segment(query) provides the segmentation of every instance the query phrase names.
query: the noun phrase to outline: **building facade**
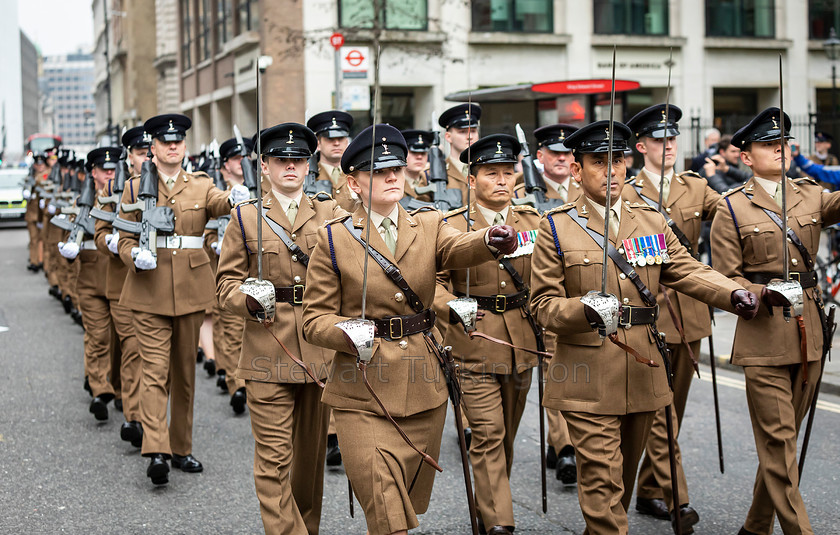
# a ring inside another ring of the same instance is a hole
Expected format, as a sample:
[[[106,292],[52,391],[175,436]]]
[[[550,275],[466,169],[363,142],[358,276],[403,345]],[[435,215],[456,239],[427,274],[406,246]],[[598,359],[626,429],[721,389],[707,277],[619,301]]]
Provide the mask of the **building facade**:
[[[41,87],[48,95],[53,117],[54,133],[62,138],[63,146],[75,149],[80,152],[85,152],[96,144],[96,126],[94,122],[95,109],[94,94],[94,57],[80,50],[71,54],[52,56],[46,56],[43,63]]]
[[[39,131],[39,104],[40,94],[38,80],[38,72],[40,59],[38,50],[29,38],[21,30],[20,35],[21,63],[21,95],[22,107],[21,112],[24,140]]]
[[[2,59],[3,74],[0,78],[0,152],[3,152],[4,161],[12,161],[22,156],[24,147],[22,107],[22,89],[21,41],[18,23],[18,10],[16,2],[11,2],[0,18],[0,48],[3,52]]]
[[[177,0],[155,0],[155,10],[156,50],[154,64],[157,83],[157,103],[158,113],[168,113],[180,111],[180,77],[177,69],[178,35],[178,9]]]

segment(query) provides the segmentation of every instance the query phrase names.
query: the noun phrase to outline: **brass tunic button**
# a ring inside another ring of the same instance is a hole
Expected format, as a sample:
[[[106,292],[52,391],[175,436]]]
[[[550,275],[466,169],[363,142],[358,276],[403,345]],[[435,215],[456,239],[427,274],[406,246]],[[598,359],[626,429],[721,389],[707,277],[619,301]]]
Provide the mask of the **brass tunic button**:
[[[798,260],[794,258],[790,260],[792,261],[791,262],[793,266],[796,266],[798,264]]]
[[[404,299],[404,297],[402,293],[401,292],[397,292],[394,296],[394,299],[398,302],[402,302]]]
[[[294,279],[293,278],[295,284],[300,284],[302,279],[301,278],[300,276],[295,276]]]
[[[817,219],[812,217],[811,221],[813,222],[811,223],[817,223]]]
[[[621,280],[625,280],[626,279],[626,275],[624,273],[620,273],[619,276],[619,277]]]
[[[405,340],[401,340],[399,343],[399,347],[404,350],[405,349],[407,348],[408,344],[409,343]]]
[[[500,284],[500,288],[504,288],[506,287],[506,283],[505,281],[501,281]]]
[[[194,206],[195,209],[198,209],[199,208],[199,204],[196,203]]]
[[[627,297],[623,298],[622,302],[626,305],[627,304],[629,304],[629,298],[625,298]]]
[[[619,254],[624,254],[624,250],[623,248],[619,248],[618,250]]]
[[[669,213],[671,213],[672,209],[671,211],[671,208],[666,208],[666,212]]]
[[[294,240],[296,240],[296,234],[294,233],[291,234],[291,239]]]
[[[177,250],[173,250],[172,252],[173,256],[177,254]]]
[[[587,258],[584,258],[583,262],[586,264],[587,264],[591,261]]]
[[[265,248],[263,246],[261,249],[263,253],[265,252]]]
[[[499,269],[502,270],[504,269],[504,265],[500,263],[499,265]]]
[[[297,255],[292,255],[292,257],[291,258],[293,262],[297,262],[298,260],[298,259]]]
[[[756,233],[760,232],[760,230],[757,226],[756,228],[755,226],[754,231]]]
[[[700,212],[696,211],[695,210],[694,215],[695,217],[699,217],[700,216]]]
[[[177,220],[177,216],[173,216],[173,221],[176,221]]]
[[[170,203],[173,204],[175,204],[175,200],[173,199],[171,199]]]

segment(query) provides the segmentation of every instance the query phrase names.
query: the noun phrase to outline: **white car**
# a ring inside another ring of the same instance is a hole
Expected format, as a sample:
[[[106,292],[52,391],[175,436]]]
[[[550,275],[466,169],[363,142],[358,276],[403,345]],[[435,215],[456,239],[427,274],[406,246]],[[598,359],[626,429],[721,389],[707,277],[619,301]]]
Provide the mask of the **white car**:
[[[19,169],[0,169],[0,221],[19,220],[23,220],[26,211],[27,203],[23,196],[23,185],[28,173],[28,169],[23,168]]]

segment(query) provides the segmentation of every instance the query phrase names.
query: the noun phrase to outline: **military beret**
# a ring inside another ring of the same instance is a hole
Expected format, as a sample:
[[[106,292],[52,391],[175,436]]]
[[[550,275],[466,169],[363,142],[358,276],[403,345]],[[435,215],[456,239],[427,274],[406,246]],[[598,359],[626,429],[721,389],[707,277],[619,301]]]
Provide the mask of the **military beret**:
[[[262,155],[281,158],[309,158],[317,147],[317,139],[312,130],[301,124],[289,122],[277,125],[263,130],[260,134],[260,148]],[[256,147],[256,134],[252,141]]]
[[[349,114],[345,112],[337,110],[331,110],[316,114],[307,121],[306,126],[318,136],[323,137],[332,138],[349,137],[350,132],[353,122],[353,117]]]
[[[582,127],[566,138],[564,145],[576,153],[604,153],[609,151],[609,120],[601,120]],[[628,148],[627,141],[631,139],[633,133],[625,124],[615,121],[613,127],[612,151],[623,152]]]
[[[818,142],[832,142],[833,138],[829,133],[821,131],[817,131],[819,132],[815,132],[815,141]]]
[[[461,152],[460,157],[461,162],[473,165],[480,165],[496,163],[516,163],[518,154],[521,152],[521,145],[515,137],[507,134],[494,134],[482,138],[478,140],[467,149]]]
[[[122,147],[101,147],[91,150],[87,155],[87,168],[91,169],[95,167],[99,167],[105,169],[116,169],[118,161],[122,152]]]
[[[681,109],[673,105],[668,105],[668,116],[666,120],[666,108],[665,104],[658,104],[649,107],[641,111],[628,121],[627,125],[635,135],[637,139],[644,137],[649,137],[659,139],[676,136],[680,135],[678,124],[677,124],[682,115]]]
[[[448,109],[441,114],[439,118],[439,125],[445,129],[452,128],[477,128],[481,117],[481,108],[479,104],[475,103],[460,104]]]
[[[222,162],[228,161],[228,159],[241,153],[241,147],[236,138],[231,138],[222,143],[219,149],[219,154]],[[249,155],[254,151],[254,143],[252,139],[243,139],[243,144],[245,145],[246,153]]]
[[[384,169],[394,167],[404,167],[406,163],[407,146],[404,137],[395,127],[385,124],[378,124],[367,128],[354,138],[343,154],[341,160],[341,168],[344,173],[348,174],[358,170],[371,171],[371,153],[373,150],[373,170]]]
[[[761,112],[746,125],[740,128],[732,137],[732,144],[742,149],[754,141],[768,141],[780,139],[781,135],[781,127],[779,123],[780,111],[778,107],[770,107]],[[785,139],[794,139],[790,135],[791,121],[788,115],[784,114]]]
[[[434,133],[430,131],[414,129],[400,131],[405,139],[409,151],[414,152],[428,152],[434,141]]]
[[[560,152],[568,152],[571,150],[566,147],[564,143],[567,136],[578,130],[578,127],[563,123],[559,123],[552,125],[544,126],[536,129],[533,133],[537,141],[538,148],[544,147],[550,150]]]
[[[126,130],[121,139],[122,143],[127,149],[140,148],[148,148],[151,143],[151,136],[147,134],[142,126],[137,126]]]
[[[167,142],[183,140],[192,123],[189,117],[179,114],[163,114],[148,119],[144,124],[144,130],[152,138]]]

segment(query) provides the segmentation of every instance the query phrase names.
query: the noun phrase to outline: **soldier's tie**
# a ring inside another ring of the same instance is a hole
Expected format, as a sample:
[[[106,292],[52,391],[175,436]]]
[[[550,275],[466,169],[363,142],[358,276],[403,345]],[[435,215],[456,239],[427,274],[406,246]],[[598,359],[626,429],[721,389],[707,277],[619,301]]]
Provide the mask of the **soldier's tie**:
[[[611,208],[610,211],[610,224],[609,222],[611,236],[612,235],[617,241],[618,237],[619,224],[618,217],[616,210]]]
[[[666,176],[664,178],[663,176],[662,186],[661,184],[662,189],[663,203],[667,200],[669,195],[670,189],[670,178]]]
[[[166,184],[169,190],[171,190],[174,186],[175,182],[175,178],[173,177],[167,177],[166,182]]]
[[[396,248],[396,241],[392,234],[390,230],[392,225],[391,219],[386,217],[382,221],[380,226],[384,229],[384,240],[386,245],[392,254],[395,254]]]
[[[781,182],[777,184],[776,189],[774,196],[774,200],[780,208],[782,204],[782,189]]]
[[[570,177],[567,181],[560,185],[558,192],[562,201],[565,203],[568,202],[568,180],[572,180],[571,179]]]
[[[462,175],[466,178],[468,178],[470,174],[469,165],[470,164],[464,164],[462,167],[461,172],[462,170]]]
[[[503,225],[504,223],[504,219],[501,213],[496,213],[493,223],[495,225]]]
[[[286,212],[287,217],[291,225],[294,225],[295,220],[298,210],[298,205],[296,201],[292,200]]]
[[[338,168],[339,167],[333,167],[330,176],[330,178],[334,186],[337,186],[340,178],[340,172]]]

